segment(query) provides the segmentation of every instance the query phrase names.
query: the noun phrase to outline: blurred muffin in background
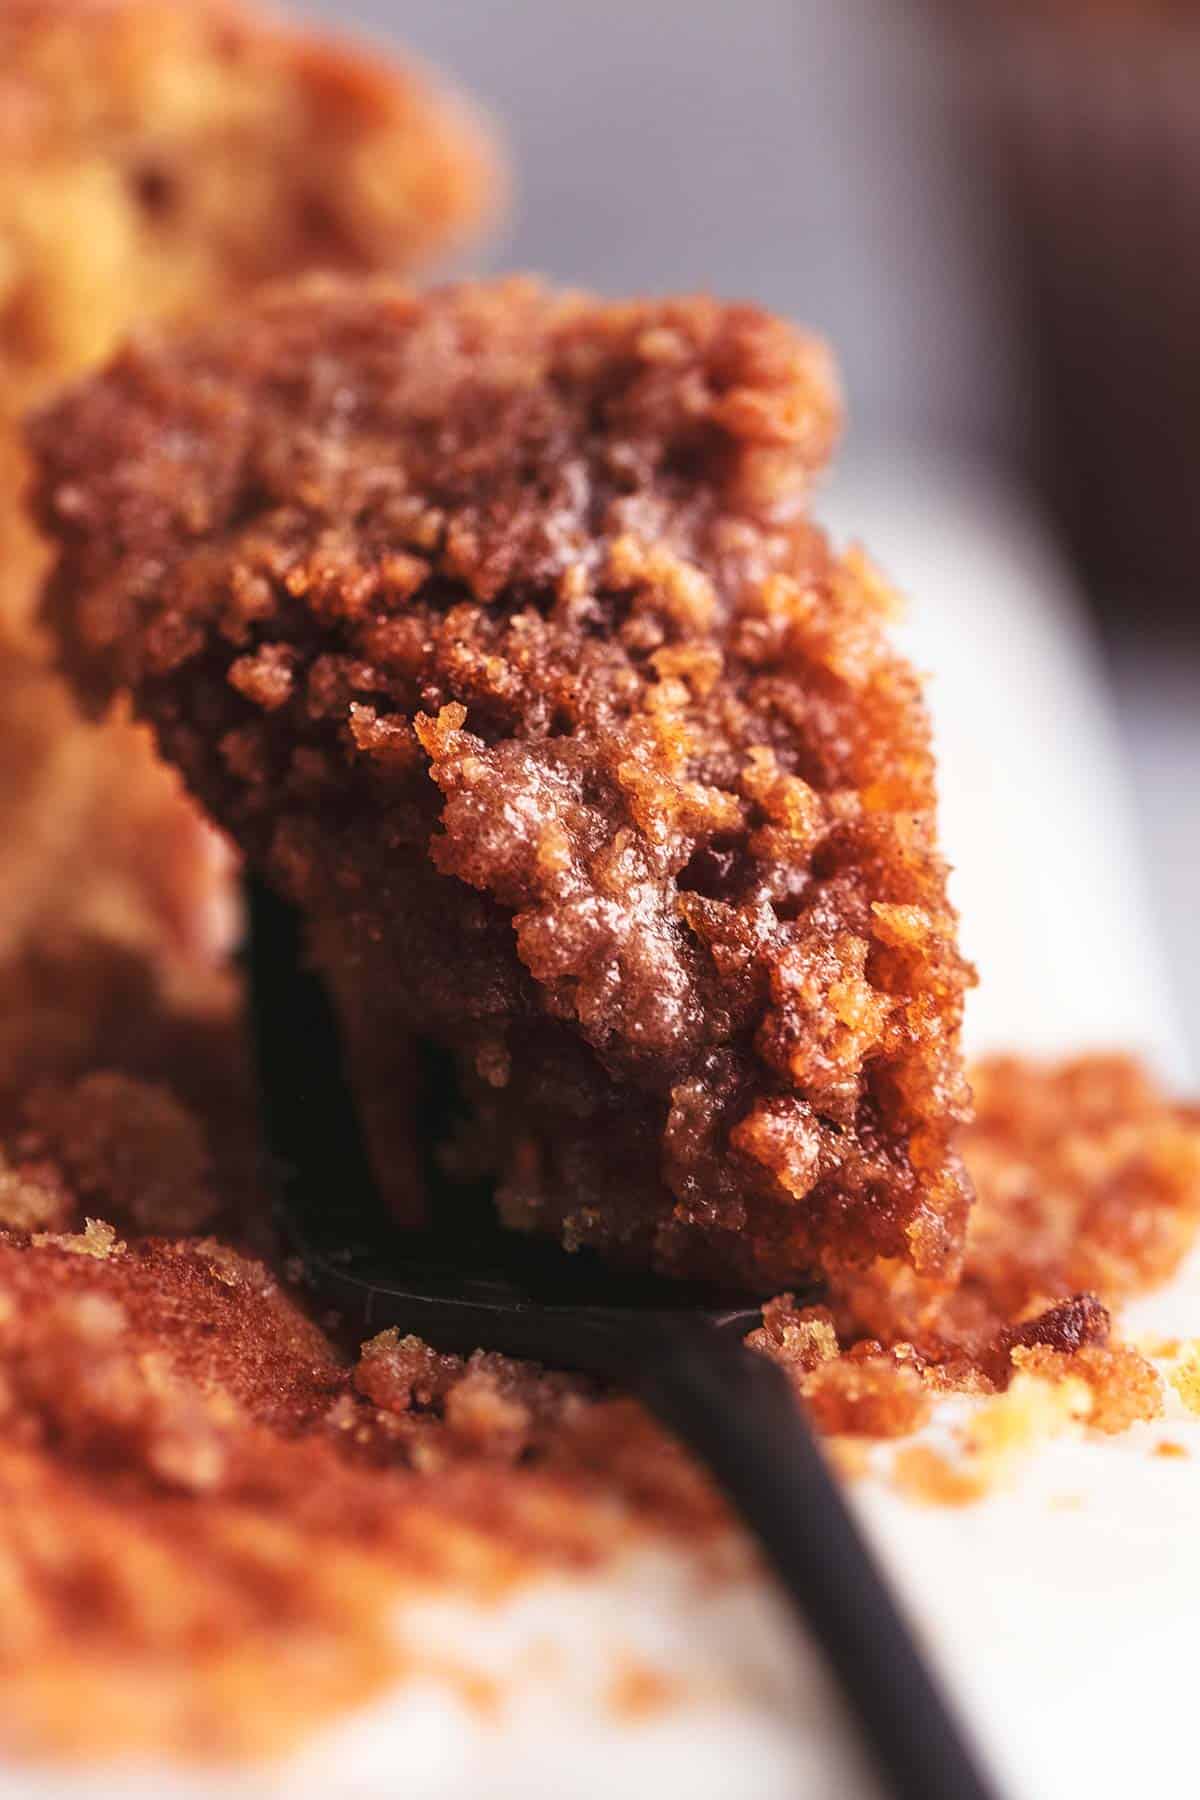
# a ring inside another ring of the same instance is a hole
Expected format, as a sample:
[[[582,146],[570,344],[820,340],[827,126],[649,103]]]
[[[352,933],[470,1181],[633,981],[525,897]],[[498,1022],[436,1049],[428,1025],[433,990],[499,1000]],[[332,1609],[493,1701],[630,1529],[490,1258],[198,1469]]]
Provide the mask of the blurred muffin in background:
[[[228,954],[237,929],[232,854],[192,805],[174,774],[158,761],[149,733],[125,717],[87,723],[55,674],[12,651],[0,654],[0,827],[5,849],[0,871],[0,1130],[14,1106],[44,1080],[73,1079],[101,1066],[170,1080],[191,1094],[197,1046],[211,1065],[201,1084],[237,1092],[241,1079],[230,1050],[237,992]]]
[[[1200,258],[1195,247],[1200,197],[1200,5],[1188,0],[986,0],[981,4],[940,8],[956,57],[968,118],[1003,203],[1015,296],[1024,314],[1035,377],[1035,420],[1047,490],[1097,598],[1120,616],[1194,627],[1193,574],[1200,555],[1200,512],[1193,499],[1200,468],[1195,421],[1200,415]]]
[[[412,268],[474,228],[491,203],[495,180],[492,152],[474,115],[413,71],[312,36],[222,0],[9,0],[0,11],[0,419],[7,420],[37,402],[50,387],[103,358],[138,320],[195,311],[276,276],[314,268]],[[28,600],[25,571],[15,564],[4,527],[2,590],[9,616]],[[13,491],[17,452],[8,433],[0,459],[6,495]]]
[[[317,268],[412,268],[475,229],[495,203],[498,166],[486,132],[467,106],[409,68],[330,42],[225,0],[6,0],[0,8],[0,841],[0,1013],[25,1019],[19,1044],[0,1041],[0,1107],[6,1084],[90,1061],[105,1043],[132,1042],[142,1019],[152,1060],[161,1037],[148,1012],[183,1005],[208,1025],[232,995],[226,959],[234,928],[231,857],[154,754],[148,734],[128,721],[85,723],[51,665],[52,649],[36,636],[32,612],[44,556],[24,510],[25,463],[17,421],[60,383],[101,360],[139,320],[198,312],[276,276]]]

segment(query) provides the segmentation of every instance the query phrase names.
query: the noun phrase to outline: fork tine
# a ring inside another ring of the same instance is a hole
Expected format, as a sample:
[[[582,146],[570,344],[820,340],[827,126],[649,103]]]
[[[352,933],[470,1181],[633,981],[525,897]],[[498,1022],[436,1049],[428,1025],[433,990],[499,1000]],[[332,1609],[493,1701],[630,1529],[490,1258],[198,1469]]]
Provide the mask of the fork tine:
[[[345,1071],[337,1022],[323,983],[307,963],[300,922],[294,908],[274,894],[257,876],[249,875],[245,883],[248,928],[245,954],[255,1066],[267,1143],[290,1205],[310,1217],[316,1207],[332,1216],[345,1211],[363,1212],[374,1203],[375,1184],[354,1100]]]

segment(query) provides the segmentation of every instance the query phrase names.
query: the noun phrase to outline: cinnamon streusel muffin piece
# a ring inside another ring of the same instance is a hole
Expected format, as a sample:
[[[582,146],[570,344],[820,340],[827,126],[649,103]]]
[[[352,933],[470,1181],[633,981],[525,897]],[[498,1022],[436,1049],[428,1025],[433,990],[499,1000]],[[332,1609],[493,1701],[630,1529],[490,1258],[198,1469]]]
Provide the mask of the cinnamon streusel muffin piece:
[[[605,303],[513,280],[418,295],[388,284],[318,283],[279,293],[187,337],[142,340],[35,426],[41,517],[61,548],[47,606],[80,689],[98,701],[124,686],[209,810],[308,914],[314,951],[338,996],[384,1175],[411,1214],[414,1117],[425,1117],[413,1070],[427,1044],[452,1053],[467,1121],[449,1156],[494,1177],[505,1219],[681,1274],[720,1274],[766,1284],[893,1255],[931,1272],[954,1265],[968,1194],[953,1140],[965,1103],[957,1034],[965,981],[934,828],[934,769],[919,682],[887,640],[888,591],[861,554],[837,557],[805,513],[811,478],[827,455],[839,408],[822,346],[756,309],[703,299]]]

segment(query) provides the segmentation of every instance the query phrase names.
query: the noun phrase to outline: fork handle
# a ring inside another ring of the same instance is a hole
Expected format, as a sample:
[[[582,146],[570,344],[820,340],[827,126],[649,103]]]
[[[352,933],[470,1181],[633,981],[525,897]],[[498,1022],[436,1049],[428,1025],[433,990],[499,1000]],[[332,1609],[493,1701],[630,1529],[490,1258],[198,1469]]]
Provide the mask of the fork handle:
[[[873,1554],[853,1518],[783,1371],[770,1361],[711,1329],[665,1331],[626,1372],[644,1402],[704,1463],[757,1541],[801,1618],[830,1662],[845,1698],[874,1752],[887,1790],[899,1800],[998,1800],[938,1685],[927,1669]]]

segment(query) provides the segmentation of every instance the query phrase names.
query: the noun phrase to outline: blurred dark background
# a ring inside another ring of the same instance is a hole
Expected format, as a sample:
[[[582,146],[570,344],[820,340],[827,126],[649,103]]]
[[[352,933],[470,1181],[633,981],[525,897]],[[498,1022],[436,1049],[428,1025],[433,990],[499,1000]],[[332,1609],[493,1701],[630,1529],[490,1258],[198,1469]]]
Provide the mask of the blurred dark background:
[[[1037,507],[1074,571],[1102,645],[1130,772],[1155,921],[1165,938],[1184,1022],[1200,1020],[1200,961],[1191,948],[1200,902],[1200,606],[1200,505],[1194,496],[1200,454],[1200,39],[1181,9],[1117,0],[832,0],[309,0],[307,12],[395,39],[452,73],[495,111],[511,149],[516,200],[490,251],[489,266],[532,268],[609,293],[707,288],[759,300],[828,334],[843,366],[851,422],[844,459],[905,462],[928,453],[984,464]]]

